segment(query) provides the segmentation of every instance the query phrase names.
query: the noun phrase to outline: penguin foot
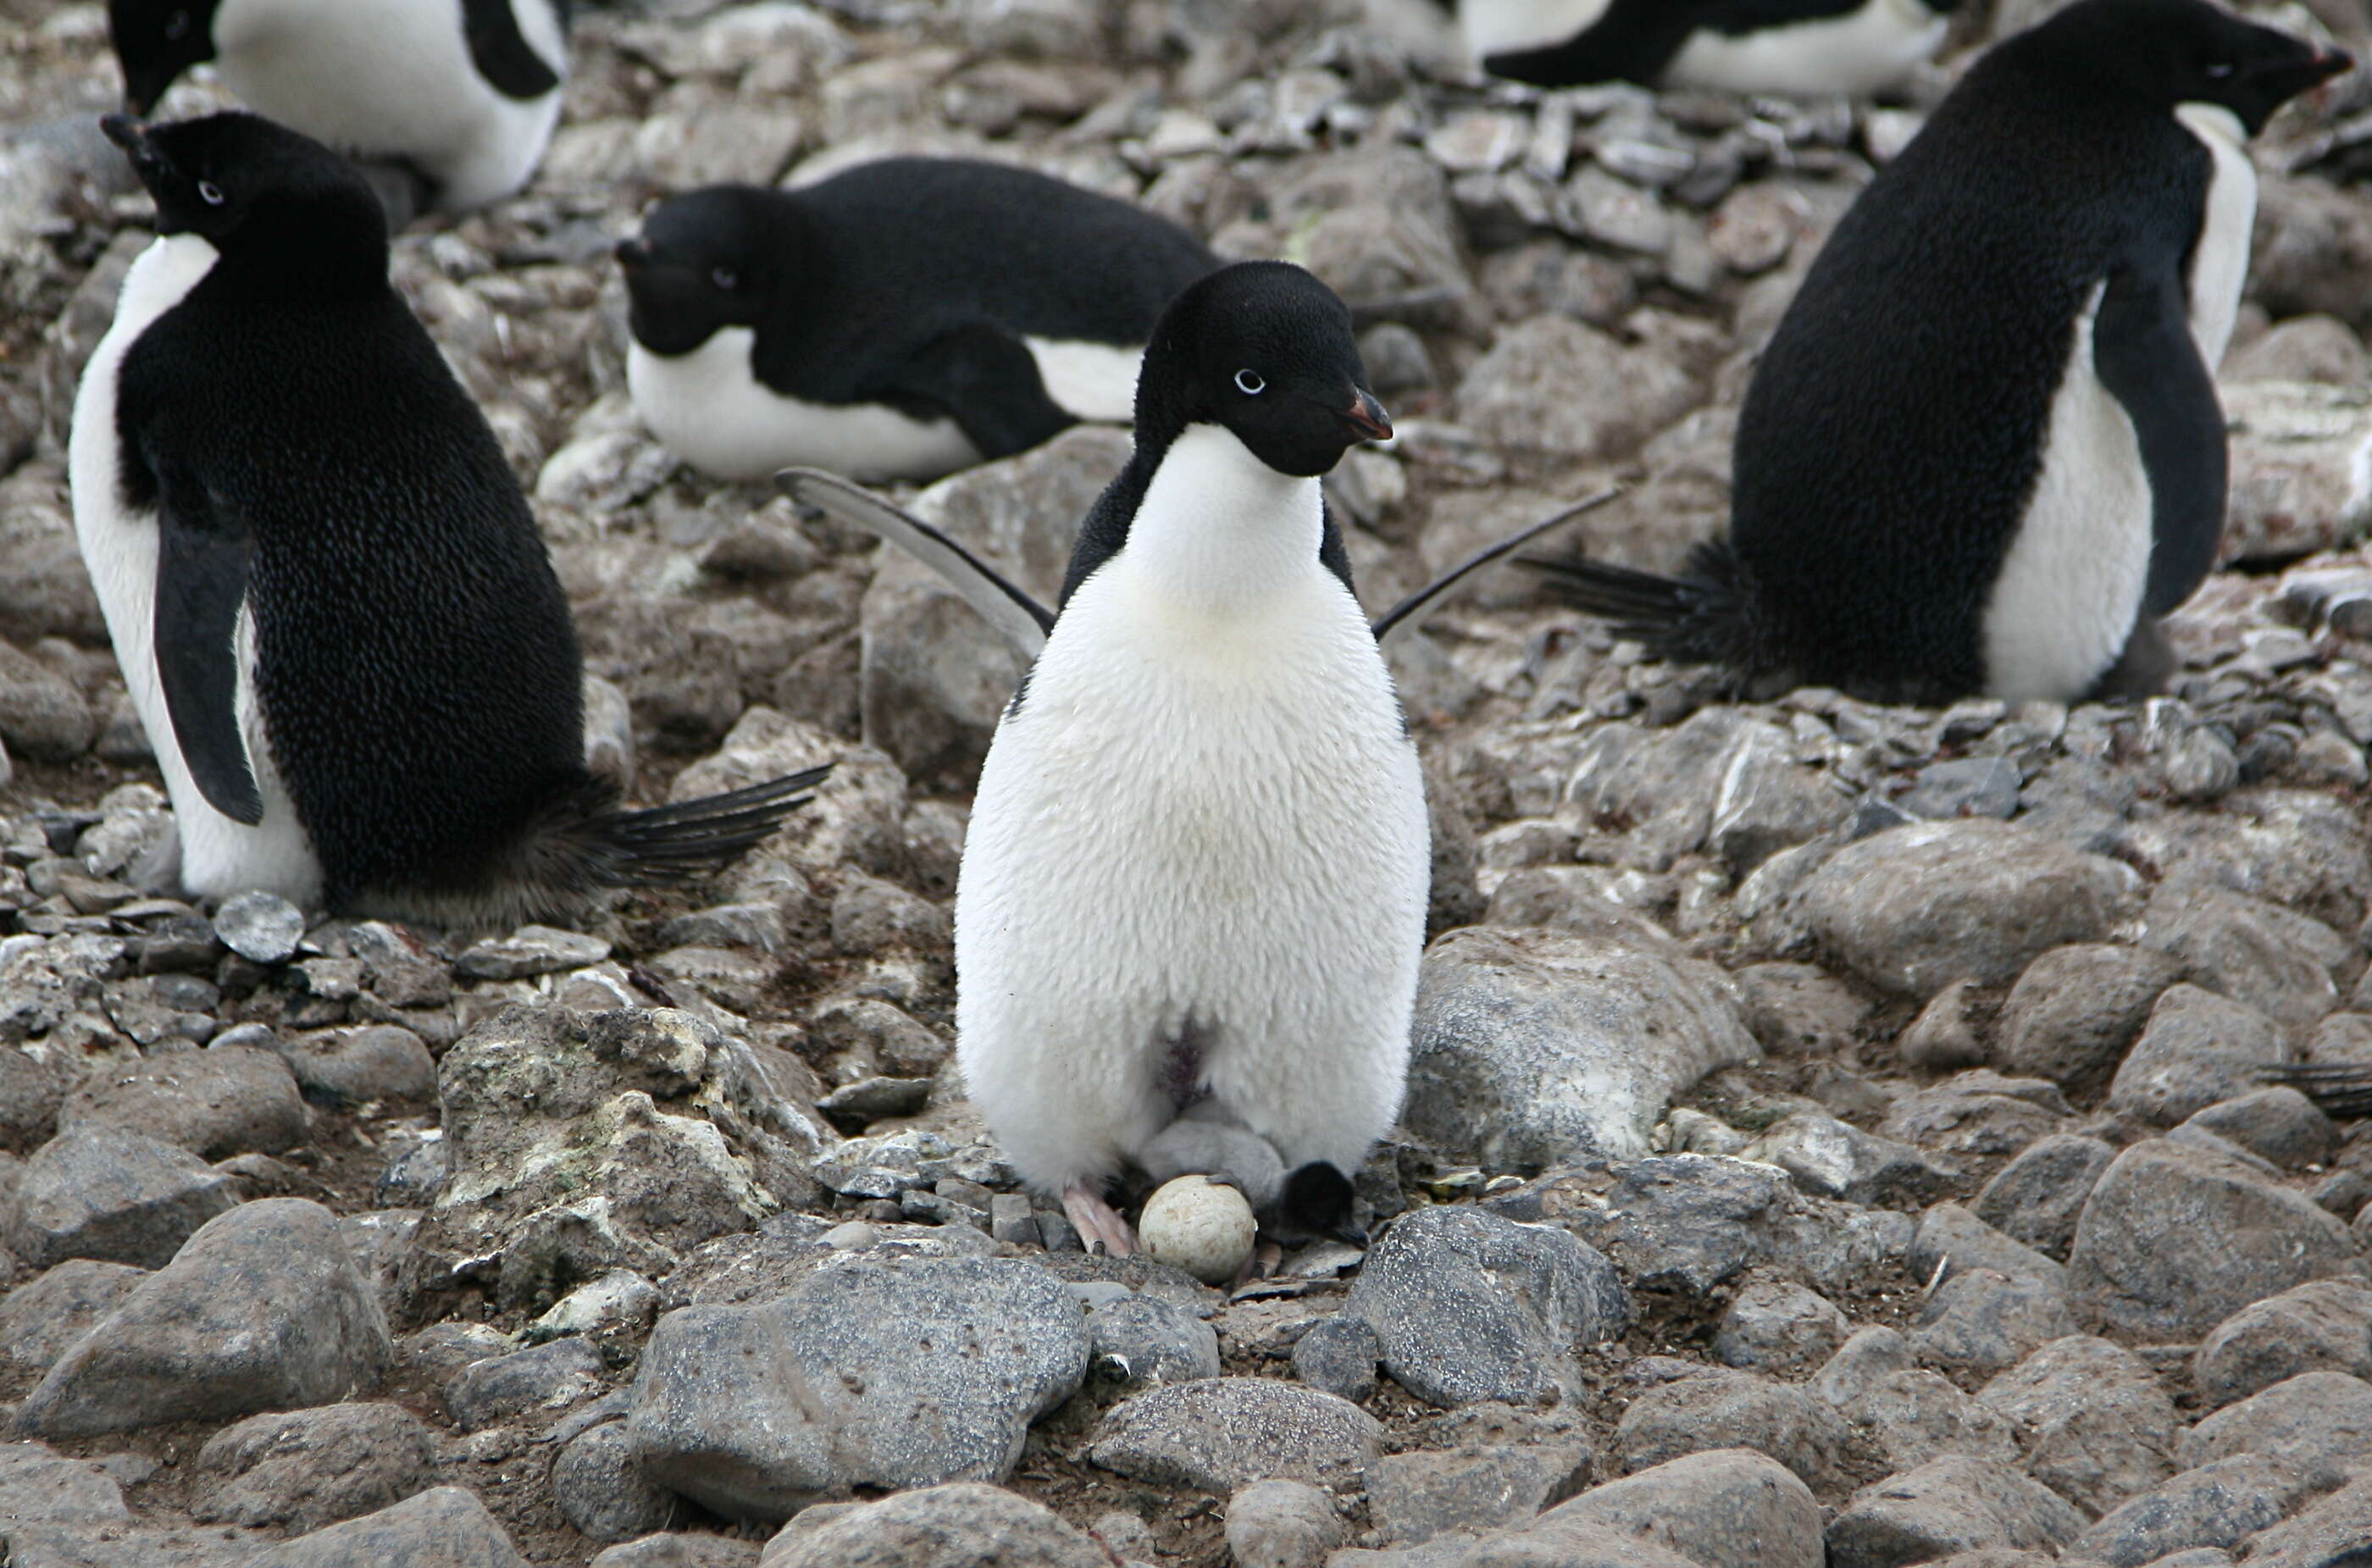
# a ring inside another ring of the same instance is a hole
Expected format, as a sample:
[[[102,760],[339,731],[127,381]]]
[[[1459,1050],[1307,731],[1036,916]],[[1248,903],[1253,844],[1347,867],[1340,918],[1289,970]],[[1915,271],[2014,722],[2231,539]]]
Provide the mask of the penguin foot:
[[[1247,1258],[1234,1283],[1237,1288],[1256,1280],[1273,1277],[1282,1264],[1284,1254],[1280,1243],[1263,1237],[1257,1242],[1252,1251]]]
[[[1132,1227],[1101,1197],[1084,1185],[1075,1184],[1064,1189],[1061,1198],[1064,1213],[1088,1250],[1116,1257],[1129,1256],[1137,1250],[1137,1239]]]

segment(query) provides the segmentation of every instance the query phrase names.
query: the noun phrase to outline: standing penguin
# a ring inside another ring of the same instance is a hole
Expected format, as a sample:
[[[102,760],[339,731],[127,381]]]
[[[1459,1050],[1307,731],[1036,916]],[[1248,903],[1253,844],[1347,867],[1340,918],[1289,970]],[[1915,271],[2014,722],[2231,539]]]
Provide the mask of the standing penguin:
[[[1575,603],[1617,621],[1657,655],[1842,688],[1881,700],[1935,702],[1971,693],[2064,702],[2157,690],[2173,666],[2157,621],[2186,599],[2215,563],[2225,511],[2227,448],[2213,372],[2230,336],[2248,265],[2256,182],[2245,145],[2283,102],[2348,67],[2348,59],[2194,0],[2081,0],[1982,58],[1841,221],[1763,354],[1740,414],[1729,539],[1705,547],[1678,580],[1582,561],[1553,568]]]
[[[1166,304],[1218,261],[1176,225],[1134,206],[1029,170],[974,161],[902,157],[863,165],[797,191],[716,185],[669,199],[651,210],[639,235],[617,247],[630,294],[629,384],[639,413],[659,439],[694,466],[723,479],[754,479],[801,463],[863,477],[924,480],[1039,445],[1077,420],[1127,420],[1142,348]]]
[[[566,72],[567,0],[109,0],[110,31],[126,78],[127,108],[145,116],[184,70],[213,60],[224,83],[247,107],[361,159],[397,165],[419,180],[417,207],[464,210],[493,203],[521,189],[540,161],[557,122]]]
[[[69,467],[77,534],[132,697],[151,739],[175,809],[183,886],[200,895],[266,888],[300,903],[472,925],[567,912],[601,888],[673,882],[717,866],[775,828],[821,771],[657,810],[624,813],[583,761],[580,656],[567,606],[535,524],[488,425],[388,280],[389,243],[381,208],[355,168],[318,143],[251,115],[235,113],[151,128],[117,115],[101,122],[157,202],[158,238],[130,269],[112,324],[86,367],[74,412]]]
[[[1622,79],[1648,86],[1805,97],[1872,94],[1897,87],[1942,46],[1958,0],[1459,0],[1459,20],[1471,52],[1490,74],[1549,87]]]

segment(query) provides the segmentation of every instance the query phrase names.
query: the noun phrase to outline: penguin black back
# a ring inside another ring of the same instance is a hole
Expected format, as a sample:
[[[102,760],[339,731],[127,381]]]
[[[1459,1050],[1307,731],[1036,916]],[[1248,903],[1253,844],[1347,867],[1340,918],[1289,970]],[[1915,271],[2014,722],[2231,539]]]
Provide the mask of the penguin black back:
[[[1861,92],[1889,87],[1904,68],[1931,53],[1943,36],[1942,17],[1957,7],[1958,0],[1610,0],[1591,21],[1568,38],[1523,48],[1496,47],[1485,41],[1525,15],[1525,0],[1479,0],[1494,14],[1480,25],[1469,22],[1485,69],[1494,75],[1546,87],[1623,80],[1652,87],[1663,85],[1694,40],[1747,41],[1760,34],[1797,30],[1803,62],[1747,62],[1712,74],[1768,75],[1773,80],[1721,83],[1739,90]],[[1804,30],[1822,24],[1832,27],[1826,38]],[[1856,24],[1866,36],[1855,38],[1847,29]]]

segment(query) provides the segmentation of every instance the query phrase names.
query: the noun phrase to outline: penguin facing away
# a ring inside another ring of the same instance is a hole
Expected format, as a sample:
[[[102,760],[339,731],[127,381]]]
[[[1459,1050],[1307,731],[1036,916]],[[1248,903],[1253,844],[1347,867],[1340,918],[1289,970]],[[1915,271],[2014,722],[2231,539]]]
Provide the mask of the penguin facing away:
[[[925,480],[1041,444],[1076,421],[1129,418],[1142,347],[1169,299],[1219,263],[1192,235],[1151,213],[1027,169],[969,160],[902,157],[865,164],[791,192],[725,184],[664,200],[617,250],[630,294],[629,386],[645,424],[677,454],[715,477],[750,480],[793,465],[815,465],[863,478]]]
[[[421,206],[463,211],[498,201],[524,187],[541,159],[557,122],[567,65],[568,0],[109,0],[110,29],[125,76],[127,109],[145,117],[183,72],[207,60],[245,106],[360,159],[399,165],[420,181]]]
[[[1280,261],[1230,265],[1188,288],[1164,315],[1144,356],[1132,458],[1083,522],[1057,610],[1049,611],[928,525],[826,473],[785,475],[794,496],[912,548],[1022,648],[1038,656],[993,738],[972,809],[957,900],[958,1051],[969,1094],[1030,1185],[1058,1197],[1087,1243],[1119,1254],[1135,1243],[1103,1191],[1125,1162],[1160,1180],[1196,1172],[1239,1186],[1269,1231],[1351,1237],[1352,1174],[1399,1111],[1431,869],[1424,784],[1378,640],[1474,570],[1612,494],[1611,491],[1478,554],[1371,624],[1352,593],[1347,556],[1319,482],[1354,443],[1389,436],[1338,297],[1306,272]]]
[[[2231,333],[2249,259],[2256,180],[2244,145],[2284,102],[2348,67],[2347,58],[2193,0],[2082,0],[1984,56],[1842,219],[1779,326],[1751,380],[1736,438],[1731,528],[1674,579],[1586,561],[1541,563],[1571,601],[1618,622],[1657,655],[1895,701],[1938,702],[1971,694],[2069,702],[2159,690],[2174,664],[2157,621],[2186,599],[2215,564],[2226,509],[2227,439],[2213,373]]]
[[[266,888],[302,904],[472,925],[568,912],[602,888],[673,883],[717,867],[774,829],[823,770],[655,810],[626,813],[583,761],[580,656],[567,604],[519,489],[483,417],[388,280],[389,241],[378,202],[355,166],[310,139],[246,113],[152,127],[114,115],[101,122],[157,202],[158,238],[127,274],[112,326],[91,355],[74,408],[69,463],[76,531],[132,699],[150,738],[176,813],[181,883],[200,896]]]
[[[1622,79],[1647,86],[1808,97],[1869,95],[1895,87],[1943,46],[1958,0],[1459,0],[1459,19],[1471,53],[1492,75],[1550,87]]]

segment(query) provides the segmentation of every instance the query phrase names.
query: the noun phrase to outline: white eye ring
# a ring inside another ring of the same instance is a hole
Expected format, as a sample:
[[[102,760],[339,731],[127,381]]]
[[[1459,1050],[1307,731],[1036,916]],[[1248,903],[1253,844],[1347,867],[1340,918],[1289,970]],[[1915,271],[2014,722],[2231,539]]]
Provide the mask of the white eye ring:
[[[2203,69],[2203,74],[2211,79],[2225,79],[2234,75],[2235,66],[2228,63],[2217,63],[2206,65]]]
[[[223,204],[226,199],[224,193],[219,187],[209,181],[199,181],[197,188],[198,192],[206,204],[217,206]]]
[[[738,275],[731,268],[718,267],[712,270],[712,283],[720,289],[730,291],[738,286]]]
[[[1249,396],[1256,396],[1265,390],[1267,382],[1255,372],[1249,369],[1237,371],[1233,381],[1238,390]]]

